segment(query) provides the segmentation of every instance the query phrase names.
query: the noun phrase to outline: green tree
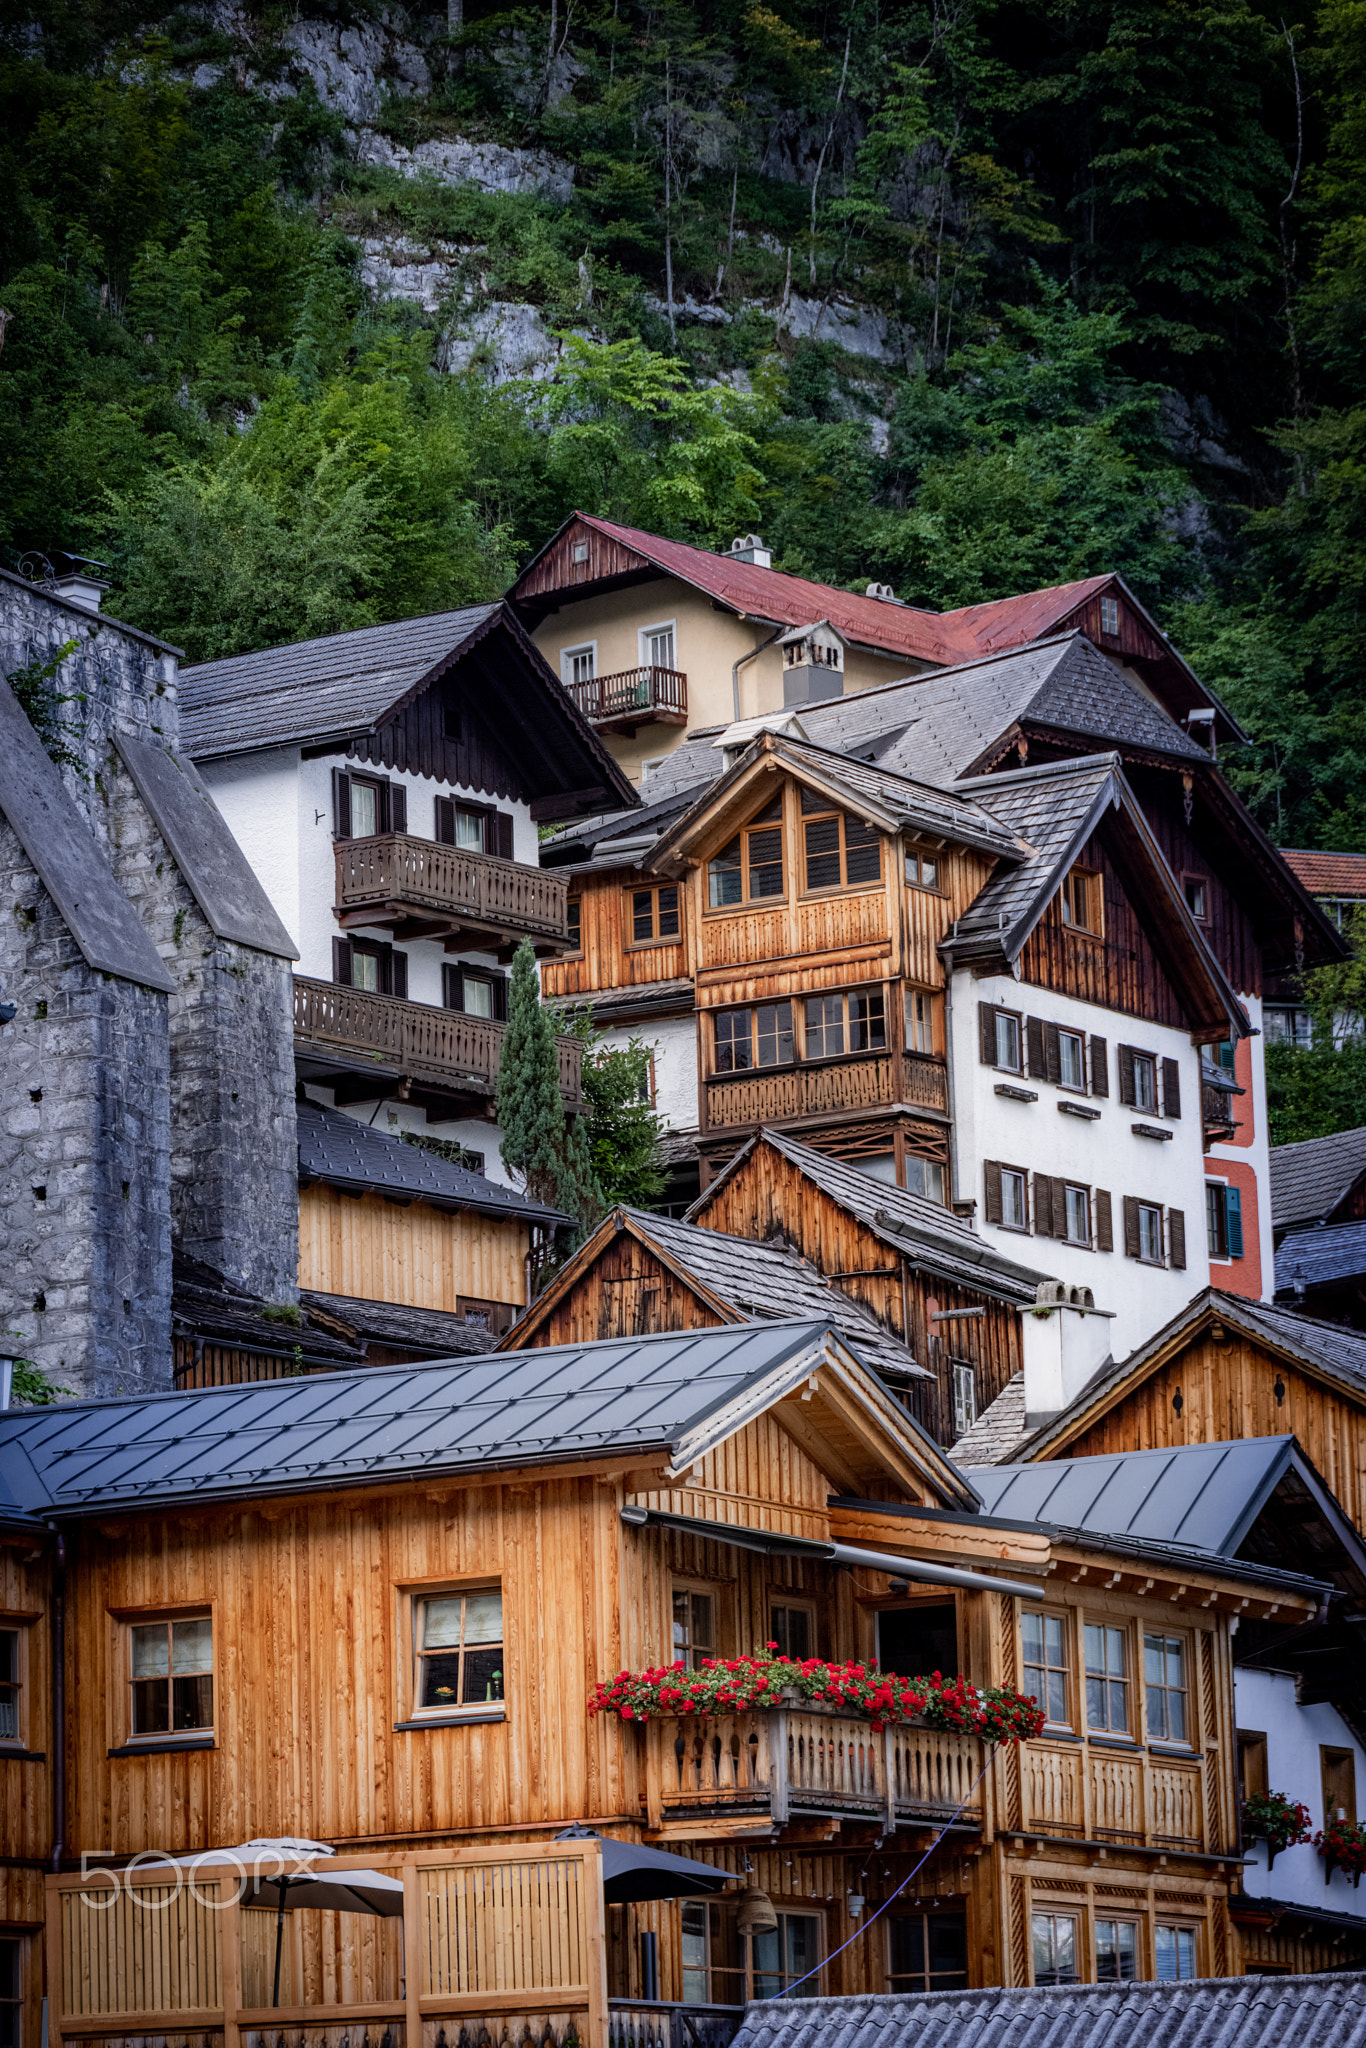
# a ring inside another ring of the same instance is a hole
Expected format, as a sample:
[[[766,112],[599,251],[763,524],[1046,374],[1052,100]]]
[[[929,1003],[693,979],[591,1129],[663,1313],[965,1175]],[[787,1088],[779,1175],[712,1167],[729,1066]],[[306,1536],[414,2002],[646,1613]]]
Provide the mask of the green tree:
[[[514,957],[509,996],[509,1015],[500,1058],[495,1113],[503,1134],[499,1153],[508,1171],[520,1175],[533,1198],[559,1209],[573,1219],[575,1243],[592,1228],[603,1208],[581,1119],[566,1119],[560,1087],[558,1050],[552,1015],[541,1000],[534,950],[524,939]]]
[[[650,1100],[651,1047],[636,1036],[623,1045],[599,1039],[586,1046],[583,1068],[585,1116],[593,1172],[606,1207],[623,1204],[648,1209],[654,1206],[668,1179],[660,1155],[661,1124]]]

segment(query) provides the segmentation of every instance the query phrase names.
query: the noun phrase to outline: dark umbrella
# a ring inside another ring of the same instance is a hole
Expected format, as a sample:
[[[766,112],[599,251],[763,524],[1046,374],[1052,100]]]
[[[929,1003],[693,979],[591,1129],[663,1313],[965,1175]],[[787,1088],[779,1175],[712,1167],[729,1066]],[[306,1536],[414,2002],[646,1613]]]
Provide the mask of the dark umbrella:
[[[696,1860],[600,1836],[597,1831],[576,1824],[560,1833],[555,1840],[595,1840],[600,1843],[605,1901],[611,1903],[717,1894],[732,1880],[731,1874]]]

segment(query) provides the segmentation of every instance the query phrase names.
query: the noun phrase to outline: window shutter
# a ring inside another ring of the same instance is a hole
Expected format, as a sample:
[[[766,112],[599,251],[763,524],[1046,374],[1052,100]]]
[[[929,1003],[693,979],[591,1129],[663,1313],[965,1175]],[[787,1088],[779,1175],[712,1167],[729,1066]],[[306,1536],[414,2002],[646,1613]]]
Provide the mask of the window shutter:
[[[1118,1064],[1119,1100],[1122,1104],[1133,1106],[1135,1102],[1134,1061],[1134,1048],[1122,1044],[1117,1047]]]
[[[1056,1084],[1060,1083],[1061,1075],[1059,1028],[1056,1024],[1050,1023],[1045,1026],[1046,1079],[1051,1083]]]
[[[1184,1212],[1172,1208],[1168,1213],[1169,1251],[1171,1267],[1176,1270],[1186,1270],[1186,1249]]]
[[[1043,1079],[1046,1075],[1045,1026],[1042,1020],[1031,1017],[1026,1020],[1026,1035],[1029,1077]]]
[[[492,1011],[495,1021],[506,1022],[508,1014],[508,978],[503,975],[494,975],[492,986]]]
[[[492,812],[486,827],[486,850],[499,858],[511,860],[513,856],[513,819],[510,813]]]
[[[981,1062],[990,1066],[995,1066],[996,1045],[995,1040],[995,1006],[979,1002],[979,1045]]]
[[[1123,1200],[1124,1218],[1124,1241],[1125,1255],[1137,1259],[1140,1255],[1139,1216],[1139,1205],[1136,1198],[1126,1195]]]
[[[437,796],[435,800],[435,837],[437,842],[448,845],[455,845],[455,808],[454,801],[448,797]]]
[[[376,823],[378,833],[387,833],[392,830],[392,785],[386,778],[377,784]]]
[[[1106,1190],[1098,1188],[1094,1190],[1094,1209],[1096,1244],[1098,1251],[1113,1252],[1114,1244],[1111,1194]]]
[[[443,962],[443,1003],[446,1008],[457,1011],[464,1011],[463,981],[463,971],[460,966]]]
[[[1109,1097],[1107,1044],[1104,1038],[1093,1034],[1090,1041],[1091,1053],[1091,1093],[1096,1096]]]
[[[390,817],[389,830],[396,834],[407,833],[407,791],[403,785],[395,783],[390,786]]]
[[[334,937],[332,942],[333,954],[333,984],[344,986],[352,986],[352,943],[347,939]]]
[[[1230,1185],[1225,1188],[1225,1208],[1228,1250],[1230,1257],[1244,1257],[1244,1248],[1240,1189]]]
[[[390,967],[391,992],[395,997],[406,999],[408,995],[408,955],[404,952],[396,950],[391,952]]]
[[[1173,1058],[1163,1058],[1162,1065],[1163,1115],[1169,1119],[1180,1120],[1181,1114],[1179,1062]]]
[[[1001,1224],[1003,1216],[1001,1167],[999,1162],[985,1161],[985,1214],[987,1223]]]
[[[1033,1229],[1035,1234],[1049,1236],[1053,1235],[1052,1193],[1053,1183],[1049,1176],[1036,1173],[1033,1177]]]
[[[340,839],[349,839],[352,835],[351,825],[350,776],[344,770],[334,768],[332,772],[334,804],[334,835]]]

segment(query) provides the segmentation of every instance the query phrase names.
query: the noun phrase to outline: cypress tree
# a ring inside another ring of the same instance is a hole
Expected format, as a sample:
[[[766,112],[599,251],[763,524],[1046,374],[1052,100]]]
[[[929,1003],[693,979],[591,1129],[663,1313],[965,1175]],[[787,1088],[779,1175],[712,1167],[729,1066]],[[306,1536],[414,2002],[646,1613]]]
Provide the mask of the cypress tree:
[[[574,1217],[576,1242],[592,1226],[602,1205],[581,1120],[566,1120],[560,1089],[557,1044],[552,1018],[541,1001],[534,951],[525,939],[514,957],[509,1000],[509,1019],[500,1062],[495,1114],[503,1133],[500,1154],[506,1169],[523,1177],[529,1195]]]

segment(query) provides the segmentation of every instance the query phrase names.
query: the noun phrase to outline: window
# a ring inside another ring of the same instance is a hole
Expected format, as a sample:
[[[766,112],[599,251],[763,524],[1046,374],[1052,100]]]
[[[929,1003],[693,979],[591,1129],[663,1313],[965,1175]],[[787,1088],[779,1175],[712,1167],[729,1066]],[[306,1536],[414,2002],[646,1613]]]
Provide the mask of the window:
[[[639,636],[641,665],[645,666],[658,667],[672,670],[676,668],[675,647],[675,623],[672,621],[641,629]]]
[[[1035,1912],[1032,1917],[1033,1982],[1037,1986],[1069,1985],[1079,1982],[1077,1963],[1077,1919],[1071,1915]]]
[[[1087,1623],[1084,1628],[1087,1727],[1092,1731],[1125,1734],[1130,1732],[1128,1654],[1127,1634],[1123,1628]]]
[[[506,977],[493,971],[446,963],[443,967],[443,1001],[445,1007],[477,1018],[501,1021],[506,1020],[508,983]]]
[[[952,1365],[952,1386],[955,1441],[971,1429],[977,1418],[975,1371],[970,1363],[954,1361]]]
[[[806,1604],[773,1603],[770,1608],[770,1639],[778,1644],[778,1654],[799,1661],[813,1657],[815,1653],[815,1618],[813,1610]]]
[[[1156,1061],[1147,1055],[1135,1054],[1133,1060],[1133,1105],[1139,1109],[1156,1113],[1157,1108]]]
[[[379,789],[374,783],[352,777],[351,788],[351,816],[353,837],[374,836],[380,829],[378,818],[379,808]]]
[[[1124,1982],[1136,1980],[1138,1973],[1138,1927],[1133,1921],[1098,1919],[1095,1923],[1095,1973],[1097,1982]]]
[[[794,1055],[792,1005],[788,1000],[777,1003],[719,1012],[716,1018],[716,1072],[720,1074],[790,1064]]]
[[[820,1920],[813,1914],[779,1911],[777,1928],[756,1934],[751,1939],[753,1966],[753,1996],[758,1999],[780,1996],[816,1997],[820,1994]]]
[[[333,938],[334,983],[372,993],[407,998],[407,954],[382,942]]]
[[[985,1220],[1010,1230],[1027,1231],[1029,1226],[1027,1178],[1023,1168],[987,1161],[985,1165]]]
[[[22,1944],[20,1939],[12,1936],[0,1936],[0,2048],[19,2048],[22,2038]]]
[[[987,1004],[979,1004],[979,1031],[981,1063],[1018,1074],[1022,1068],[1021,1054],[1022,1042],[1021,1019],[1017,1013]]]
[[[1024,1692],[1031,1695],[1042,1708],[1049,1723],[1066,1726],[1070,1720],[1068,1701],[1067,1625],[1064,1617],[1027,1611],[1022,1614],[1023,1635]]]
[[[1154,1264],[1163,1264],[1163,1245],[1162,1214],[1160,1208],[1140,1203],[1138,1207],[1139,1259],[1143,1262]]]
[[[1159,1922],[1155,1930],[1156,1977],[1159,1982],[1194,1979],[1197,1975],[1197,1934],[1195,1928],[1166,1925]]]
[[[1075,866],[1064,880],[1061,895],[1063,923],[1070,928],[1092,936],[1100,935],[1102,931],[1102,876],[1095,872]]]
[[[129,1628],[130,1674],[132,1704],[131,1731],[134,1737],[212,1730],[213,1724],[213,1652],[211,1616],[136,1623]]]
[[[682,1999],[685,2004],[702,2004],[712,2002],[710,1916],[707,1904],[684,1901],[681,1908],[682,1955]]]
[[[940,887],[938,873],[939,858],[920,849],[911,849],[905,853],[905,881],[910,885],[937,891]]]
[[[944,1201],[944,1168],[941,1163],[926,1159],[917,1154],[907,1153],[905,1157],[905,1187],[907,1191],[943,1205]]]
[[[1144,1655],[1147,1731],[1150,1740],[1185,1743],[1188,1739],[1185,1650],[1184,1638],[1149,1632],[1144,1638]]]
[[[1085,1062],[1083,1037],[1079,1034],[1060,1030],[1058,1038],[1059,1077],[1061,1086],[1083,1092],[1085,1088]]]
[[[567,933],[571,949],[575,952],[582,952],[582,899],[578,897],[570,897],[567,902]]]
[[[1203,878],[1187,876],[1184,879],[1184,891],[1188,907],[1193,917],[1198,921],[1204,922],[1207,917],[1207,884]]]
[[[672,1598],[672,1661],[696,1669],[716,1654],[715,1621],[715,1597],[710,1593],[676,1585]]]
[[[906,1050],[932,1056],[936,1050],[936,997],[928,992],[908,989],[905,996],[906,1016]]]
[[[1117,598],[1113,596],[1102,596],[1100,604],[1101,630],[1104,635],[1117,636],[1119,632],[1119,607]]]
[[[626,908],[630,922],[631,944],[644,944],[656,941],[676,939],[680,936],[679,909],[679,893],[676,885],[663,885],[628,891]]]
[[[807,998],[805,1004],[805,1056],[809,1059],[827,1058],[843,1054],[885,1049],[886,1037],[883,991],[878,989],[867,993],[839,992]]]
[[[1357,1815],[1355,1787],[1354,1755],[1350,1749],[1321,1746],[1320,1751],[1325,1826],[1335,1818],[1355,1825]]]
[[[563,649],[561,655],[562,679],[571,686],[588,682],[596,677],[596,643],[588,643],[578,647]]]
[[[751,826],[736,835],[709,863],[709,907],[715,909],[782,896],[784,892],[782,845],[782,796],[777,797]]]
[[[894,1606],[878,1610],[876,1618],[877,1652],[880,1669],[905,1677],[916,1677],[937,1671],[947,1678],[956,1677],[959,1667],[957,1607],[951,1602],[925,1602],[903,1599]]]
[[[904,1992],[944,1991],[968,1988],[968,1965],[966,1915],[961,1913],[894,1914],[888,1921],[889,1989]]]
[[[1089,1192],[1085,1188],[1067,1185],[1064,1190],[1065,1216],[1065,1234],[1067,1242],[1089,1247],[1091,1241]]]
[[[589,559],[589,544],[585,542],[574,542],[571,547],[571,561],[575,564],[586,563]]]
[[[1239,1796],[1242,1801],[1265,1797],[1269,1788],[1267,1752],[1267,1738],[1264,1733],[1239,1730],[1237,1734]]]
[[[465,1591],[446,1591],[413,1599],[415,1670],[414,1703],[417,1714],[452,1713],[505,1700],[502,1590],[487,1587]]]
[[[337,839],[368,837],[383,833],[404,833],[407,829],[407,793],[404,785],[384,778],[353,775],[349,770],[333,769],[334,831]]]
[[[804,889],[810,892],[875,882],[880,878],[880,839],[875,829],[848,813],[831,810],[827,799],[804,789],[801,798],[805,868]]]
[[[23,1740],[21,1659],[23,1650],[23,1633],[17,1628],[0,1626],[0,1743],[18,1744]]]
[[[1313,1042],[1313,1027],[1311,1014],[1307,1010],[1290,1008],[1267,1008],[1264,1014],[1264,1025],[1268,1042],[1289,1043],[1301,1048],[1309,1048]]]
[[[1223,1182],[1206,1182],[1208,1252],[1210,1257],[1216,1259],[1229,1259],[1244,1256],[1240,1190]]]

